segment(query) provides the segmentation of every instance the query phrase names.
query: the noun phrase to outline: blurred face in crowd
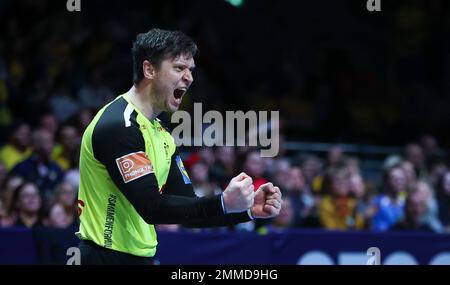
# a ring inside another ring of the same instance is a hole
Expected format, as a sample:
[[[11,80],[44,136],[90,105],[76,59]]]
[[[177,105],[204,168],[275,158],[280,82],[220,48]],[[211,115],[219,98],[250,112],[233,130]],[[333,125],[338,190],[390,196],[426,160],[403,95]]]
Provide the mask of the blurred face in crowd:
[[[55,134],[58,128],[58,122],[55,116],[51,114],[47,114],[41,118],[40,127],[46,130],[52,134],[53,135]]]
[[[389,171],[388,178],[388,183],[389,189],[395,193],[399,193],[405,190],[406,190],[407,183],[406,176],[402,168],[399,167],[395,167]]]
[[[290,170],[290,163],[286,160],[280,159],[276,161],[275,160],[274,167],[274,183],[280,187],[282,189],[291,189],[292,187],[292,182]]]
[[[174,112],[178,110],[182,102],[182,98],[193,81],[192,70],[195,68],[194,58],[183,54],[174,58],[170,57],[162,61],[159,68],[152,66],[148,60],[144,61],[144,75],[153,74],[151,91],[154,108],[159,111],[165,111]]]
[[[425,153],[428,155],[431,155],[438,152],[439,151],[439,147],[437,141],[434,137],[429,135],[425,135],[421,140],[421,144]]]
[[[38,212],[41,206],[41,198],[39,192],[39,191],[36,185],[32,183],[27,183],[19,189],[21,190],[18,197],[18,208],[22,211],[29,214],[33,214]]]
[[[68,218],[63,206],[59,203],[54,203],[56,204],[53,204],[49,212],[48,222],[49,226],[59,228],[65,228],[69,225]]]
[[[406,159],[412,163],[416,168],[420,168],[423,167],[424,163],[424,156],[422,148],[419,145],[415,144],[409,144],[406,148]]]
[[[365,193],[365,188],[363,179],[361,175],[357,174],[352,174],[349,179],[349,183],[350,193],[354,195],[354,197],[359,199],[363,197]]]
[[[431,178],[436,180],[444,174],[447,170],[447,166],[445,163],[441,162],[440,163],[436,163],[431,166],[430,173]]]
[[[335,197],[344,197],[348,196],[349,192],[349,178],[346,172],[344,171],[337,171],[336,173],[332,174],[331,181],[331,190]]]
[[[24,181],[24,179],[20,176],[10,176],[7,181],[6,184],[6,186],[7,190],[11,190],[11,191],[19,187]]]
[[[333,147],[329,150],[327,159],[330,166],[333,166],[337,164],[342,158],[342,150],[340,147],[336,146],[334,147]]]
[[[295,167],[291,169],[290,173],[292,182],[292,190],[295,191],[301,191],[304,189],[305,185],[305,181],[301,168],[297,167]]]
[[[214,153],[211,148],[208,147],[204,147],[200,150],[199,154],[201,158],[208,166],[212,166],[214,164],[215,160]]]
[[[432,192],[431,188],[428,183],[423,182],[419,182],[415,185],[414,189],[417,193],[417,195],[422,195],[422,198],[426,201],[427,201],[432,198],[433,193]]]
[[[230,146],[222,146],[218,148],[216,152],[216,158],[225,165],[231,166],[234,165],[234,159],[235,157],[233,148]]]
[[[4,204],[5,209],[9,209],[11,207],[11,203],[13,203],[13,197],[15,192],[24,182],[23,178],[19,176],[8,176],[10,177],[6,178],[5,184],[5,188],[0,191],[2,201]]]
[[[346,167],[350,175],[359,175],[360,171],[359,164],[358,160],[355,158],[351,158],[346,161]]]
[[[37,154],[43,158],[49,158],[53,148],[54,142],[53,137],[51,133],[43,129],[42,129],[35,131],[33,134],[33,144],[34,150]]]
[[[317,176],[320,171],[321,165],[319,160],[315,157],[309,157],[304,163],[302,167],[303,172],[305,180],[309,183],[311,183],[315,176]]]
[[[71,207],[74,205],[77,195],[77,191],[73,185],[67,182],[63,182],[56,188],[57,196],[57,201],[63,205],[65,207]]]
[[[15,144],[21,148],[25,148],[29,146],[30,142],[30,127],[26,124],[21,124],[13,134],[12,140],[14,144]]]
[[[401,165],[401,167],[403,170],[407,181],[407,185],[410,185],[416,181],[416,175],[413,164],[411,162],[407,161],[403,161]]]
[[[265,169],[265,165],[263,160],[261,156],[260,158],[259,152],[254,151],[248,154],[246,159],[245,161],[244,168],[246,173],[253,178],[259,178],[263,176]]]
[[[201,162],[196,162],[191,168],[191,178],[193,182],[197,184],[202,183],[208,182],[208,167],[205,163]]]
[[[78,145],[79,138],[78,133],[75,127],[71,126],[65,126],[61,131],[61,142],[66,148],[71,149],[72,149]]]
[[[425,213],[427,209],[426,206],[426,201],[423,196],[419,193],[414,192],[412,193],[411,193],[407,200],[406,209],[407,212],[409,217],[413,219],[413,221],[418,222]]]

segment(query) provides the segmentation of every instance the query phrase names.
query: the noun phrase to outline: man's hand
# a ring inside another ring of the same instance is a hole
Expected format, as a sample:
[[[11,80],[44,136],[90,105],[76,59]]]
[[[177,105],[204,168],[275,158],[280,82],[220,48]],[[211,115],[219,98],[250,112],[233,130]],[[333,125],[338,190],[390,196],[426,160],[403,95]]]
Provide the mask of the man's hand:
[[[223,200],[226,212],[229,213],[242,212],[247,210],[253,205],[255,193],[252,178],[243,172],[235,177],[231,179],[229,184],[223,193]]]
[[[275,186],[270,182],[264,184],[260,186],[256,192],[255,191],[254,203],[251,209],[252,215],[255,218],[270,218],[274,217],[278,215],[280,211],[282,203],[282,195],[279,188]]]

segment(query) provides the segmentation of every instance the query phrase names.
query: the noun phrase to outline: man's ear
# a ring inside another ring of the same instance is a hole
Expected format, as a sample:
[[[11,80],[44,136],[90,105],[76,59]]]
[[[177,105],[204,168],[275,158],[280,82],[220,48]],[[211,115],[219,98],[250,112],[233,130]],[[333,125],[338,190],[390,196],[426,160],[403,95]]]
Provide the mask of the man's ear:
[[[142,67],[143,71],[144,78],[149,79],[153,79],[155,75],[156,70],[154,66],[147,60],[144,60],[143,63]]]

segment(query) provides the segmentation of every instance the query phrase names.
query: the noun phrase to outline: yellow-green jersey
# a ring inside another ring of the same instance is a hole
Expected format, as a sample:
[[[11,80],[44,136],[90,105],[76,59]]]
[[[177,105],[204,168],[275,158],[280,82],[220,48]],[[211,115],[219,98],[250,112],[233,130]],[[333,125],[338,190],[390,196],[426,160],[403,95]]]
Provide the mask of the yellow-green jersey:
[[[79,201],[80,229],[76,234],[80,239],[91,241],[98,246],[140,257],[150,257],[155,255],[157,244],[157,236],[153,224],[180,224],[192,227],[224,226],[251,220],[247,213],[224,214],[222,195],[199,198],[195,196],[191,182],[179,155],[173,138],[158,119],[148,120],[131,102],[126,95],[121,95],[100,110],[85,131],[82,140],[80,155],[80,178]]]

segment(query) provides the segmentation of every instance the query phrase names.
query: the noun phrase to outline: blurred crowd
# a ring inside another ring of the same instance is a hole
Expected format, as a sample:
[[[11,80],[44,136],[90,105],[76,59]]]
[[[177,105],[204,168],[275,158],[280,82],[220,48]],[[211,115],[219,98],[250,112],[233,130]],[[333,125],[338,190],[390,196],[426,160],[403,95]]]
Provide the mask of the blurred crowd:
[[[77,194],[79,183],[79,171],[78,167],[80,140],[80,131],[73,125],[69,124],[59,127],[56,117],[52,114],[48,114],[42,117],[38,128],[32,130],[27,123],[19,122],[12,125],[8,141],[0,149],[0,223],[1,227],[22,226],[30,228],[37,226],[44,226],[60,228],[77,227]]]
[[[418,141],[407,144],[401,153],[387,156],[381,165],[379,182],[366,179],[358,157],[346,154],[340,145],[331,146],[325,155],[312,152],[287,153],[283,138],[279,154],[273,158],[262,157],[258,148],[222,146],[197,148],[184,152],[184,161],[196,194],[200,197],[222,193],[231,178],[243,171],[252,177],[255,189],[269,181],[280,187],[284,200],[280,215],[270,220],[257,220],[231,227],[225,227],[217,230],[254,231],[261,233],[281,231],[287,228],[322,228],[332,230],[404,231],[425,231],[439,233],[450,232],[450,169],[446,160],[447,156],[433,136],[425,135]],[[77,192],[79,184],[79,171],[78,166],[80,142],[82,133],[93,114],[80,114],[78,124],[67,123],[60,125],[54,114],[47,114],[41,117],[37,128],[33,129],[26,123],[20,122],[12,126],[7,141],[0,149],[0,227],[24,226],[30,228],[37,226],[62,228],[77,227]],[[159,230],[187,230],[178,225],[158,225]]]
[[[389,231],[422,231],[438,233],[450,232],[450,171],[443,152],[434,137],[425,134],[419,141],[407,144],[402,153],[387,156],[383,162],[379,181],[372,181],[366,178],[360,167],[360,161],[358,157],[346,155],[339,145],[332,146],[325,155],[300,152],[296,155],[286,156],[283,151],[275,158],[262,158],[258,149],[226,147],[202,148],[187,157],[185,164],[190,175],[197,196],[213,195],[221,192],[233,175],[243,171],[252,177],[255,189],[269,181],[280,187],[283,194],[283,205],[279,216],[271,220],[256,220],[227,229],[253,231],[262,233],[282,231],[288,228],[321,228],[331,230],[354,230],[384,232]],[[160,229],[179,230],[179,225],[160,226]]]

